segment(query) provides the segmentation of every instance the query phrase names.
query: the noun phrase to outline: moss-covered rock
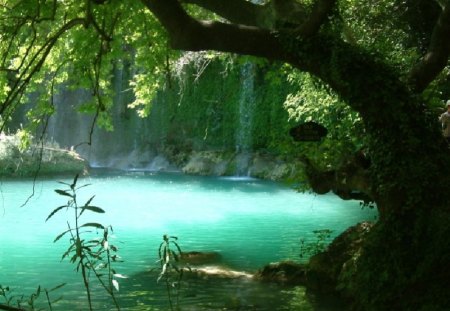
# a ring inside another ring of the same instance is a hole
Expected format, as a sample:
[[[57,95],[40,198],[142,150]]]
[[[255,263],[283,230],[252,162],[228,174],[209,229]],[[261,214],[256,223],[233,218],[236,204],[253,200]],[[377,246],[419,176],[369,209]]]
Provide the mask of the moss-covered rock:
[[[271,263],[265,266],[261,269],[255,274],[255,279],[266,282],[271,282],[288,285],[302,285],[306,284],[307,278],[306,279],[308,267],[306,265],[297,263],[292,261],[282,261],[284,262]]]
[[[332,242],[325,251],[311,257],[308,266],[308,286],[315,290],[323,292],[332,292],[339,290],[345,296],[346,289],[357,269],[356,263],[358,256],[359,258],[365,237],[374,224],[367,222],[363,222],[349,228],[336,238]]]
[[[81,173],[87,169],[87,162],[72,150],[61,149],[56,143],[47,143],[43,145],[32,145],[22,151],[20,139],[17,135],[6,135],[2,134],[0,137],[0,176],[5,177],[26,177],[33,176],[37,173],[44,175],[67,174],[74,174]]]

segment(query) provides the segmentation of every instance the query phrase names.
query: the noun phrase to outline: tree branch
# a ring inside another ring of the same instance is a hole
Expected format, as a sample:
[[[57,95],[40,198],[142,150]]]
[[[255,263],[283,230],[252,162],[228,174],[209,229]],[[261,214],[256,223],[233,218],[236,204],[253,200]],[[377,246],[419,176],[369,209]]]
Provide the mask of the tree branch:
[[[423,91],[436,77],[448,63],[448,59],[450,55],[450,4],[445,5],[442,10],[442,11],[435,25],[427,52],[416,66],[412,68],[409,78],[409,83],[413,90],[419,93]]]
[[[0,115],[2,115],[7,108],[20,96],[22,95],[26,87],[31,80],[35,73],[39,71],[50,53],[53,47],[61,36],[69,30],[77,25],[81,25],[85,23],[85,19],[76,18],[69,21],[65,24],[51,37],[38,49],[34,55],[30,56],[30,60],[28,65],[23,69],[19,77],[15,82],[11,89],[8,93],[5,100],[1,103],[0,110]]]
[[[172,47],[178,49],[195,51],[204,50],[212,50],[264,57],[270,59],[274,59],[288,61],[290,55],[283,49],[278,37],[275,33],[268,30],[254,27],[217,22],[197,21],[188,15],[177,0],[141,0],[153,13],[158,19],[166,30],[168,31]]]
[[[379,123],[384,119],[379,117],[380,113],[392,116],[392,110],[386,109],[393,100],[391,94],[396,94],[398,102],[403,102],[407,100],[408,92],[395,71],[386,64],[379,61],[364,50],[344,42],[339,36],[335,37],[327,34],[316,33],[308,36],[294,33],[289,30],[283,29],[272,31],[255,27],[215,22],[198,21],[187,14],[178,0],[140,0],[156,17],[167,31],[173,48],[183,50],[197,51],[202,50],[214,50],[254,56],[288,63],[301,70],[313,74],[328,84],[362,116]],[[335,0],[320,0],[315,9],[323,21],[333,7]],[[310,29],[317,29],[321,23],[314,22]],[[367,90],[371,91],[372,96],[367,97]],[[382,78],[384,83],[379,83]]]
[[[267,5],[258,5],[248,1],[240,0],[229,0],[225,1],[221,0],[182,0],[183,3],[193,4],[215,13],[233,23],[235,23],[250,26],[259,26],[269,28],[270,23],[268,22],[274,17],[270,16],[273,14],[272,8]]]
[[[197,5],[205,9],[215,13],[233,23],[250,26],[255,26],[267,29],[286,28],[290,27],[297,28],[296,33],[306,36],[316,33],[327,17],[336,3],[336,0],[317,0],[311,12],[307,16],[306,7],[295,1],[289,0],[273,0],[263,5],[254,4],[248,1],[240,0],[230,0],[226,1],[216,0],[182,0],[183,3],[188,3]]]
[[[297,32],[299,34],[303,36],[310,36],[318,32],[320,26],[324,23],[334,7],[337,0],[318,0],[315,4],[311,13],[307,19],[300,27]]]

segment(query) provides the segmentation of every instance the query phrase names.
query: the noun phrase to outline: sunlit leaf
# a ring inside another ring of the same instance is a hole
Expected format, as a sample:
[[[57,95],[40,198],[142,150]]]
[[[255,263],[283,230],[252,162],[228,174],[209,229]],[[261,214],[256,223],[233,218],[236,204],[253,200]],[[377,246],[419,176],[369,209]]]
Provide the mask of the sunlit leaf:
[[[117,280],[113,279],[112,282],[113,287],[118,291],[119,291],[119,284]]]

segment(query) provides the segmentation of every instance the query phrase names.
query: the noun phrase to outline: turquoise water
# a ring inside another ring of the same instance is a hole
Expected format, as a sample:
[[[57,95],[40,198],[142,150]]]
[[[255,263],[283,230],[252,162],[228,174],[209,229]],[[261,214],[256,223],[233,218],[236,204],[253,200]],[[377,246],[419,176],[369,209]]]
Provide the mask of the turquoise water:
[[[301,238],[315,242],[313,230],[332,229],[335,236],[350,226],[364,220],[375,220],[376,210],[361,209],[357,201],[343,201],[332,195],[300,194],[282,185],[271,182],[247,179],[220,178],[134,172],[128,173],[103,175],[80,178],[78,184],[91,184],[79,191],[79,202],[83,203],[95,194],[92,204],[105,209],[105,214],[87,214],[82,216],[87,222],[96,221],[114,228],[115,243],[124,262],[116,265],[116,271],[129,277],[120,281],[119,301],[125,310],[168,310],[164,285],[156,282],[157,272],[151,270],[156,267],[157,253],[163,234],[175,235],[184,251],[218,252],[222,260],[214,264],[222,269],[251,273],[268,263],[288,259],[299,260],[299,242]],[[30,294],[39,286],[49,289],[61,283],[68,284],[52,295],[64,297],[54,306],[54,310],[87,310],[81,276],[67,260],[61,262],[61,256],[70,244],[67,237],[53,244],[54,238],[67,228],[67,222],[73,214],[62,210],[47,222],[44,221],[53,209],[68,202],[66,198],[56,194],[53,190],[64,188],[56,179],[37,181],[34,195],[25,206],[21,206],[32,192],[32,180],[3,181],[1,185],[0,212],[0,285],[13,287],[15,294]],[[225,278],[204,277],[186,279],[180,297],[181,310],[313,310],[310,303],[301,301],[305,295],[302,288],[289,289],[267,284],[260,284],[248,278],[229,279]],[[113,310],[111,303],[99,289],[94,288],[94,304],[97,310]],[[70,183],[70,178],[62,181]]]

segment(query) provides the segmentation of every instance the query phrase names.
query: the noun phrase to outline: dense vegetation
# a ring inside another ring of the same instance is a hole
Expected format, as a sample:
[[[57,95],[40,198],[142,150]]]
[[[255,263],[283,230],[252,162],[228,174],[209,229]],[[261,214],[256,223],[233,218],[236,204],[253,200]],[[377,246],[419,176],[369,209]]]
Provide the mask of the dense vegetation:
[[[79,110],[93,113],[93,121],[107,128],[112,128],[109,112],[113,103],[111,76],[114,69],[130,61],[134,71],[131,84],[134,94],[134,106],[143,116],[149,113],[151,100],[162,86],[169,87],[173,81],[173,66],[179,54],[171,49],[196,51],[211,50],[256,56],[280,64],[277,70],[286,72],[291,82],[307,86],[289,95],[286,104],[292,117],[304,118],[307,112],[319,120],[325,116],[333,117],[342,130],[337,136],[344,146],[351,145],[348,159],[332,167],[315,165],[308,153],[300,156],[308,167],[308,175],[312,188],[320,193],[332,190],[347,198],[356,189],[377,203],[381,218],[366,237],[362,249],[352,259],[354,269],[341,276],[340,287],[353,302],[354,307],[364,310],[444,310],[450,307],[448,281],[450,274],[447,265],[450,254],[450,215],[447,190],[450,186],[450,159],[447,145],[441,136],[435,108],[448,94],[450,40],[450,2],[425,0],[407,1],[386,0],[372,1],[348,0],[271,0],[258,4],[242,0],[219,1],[214,0],[70,1],[37,1],[2,1],[0,32],[1,39],[0,88],[2,129],[20,104],[27,102],[33,93],[34,108],[28,112],[31,130],[44,129],[49,116],[54,112],[53,99],[58,85],[91,89],[93,100],[84,104]],[[356,128],[361,128],[363,139],[343,134],[348,130]]]

